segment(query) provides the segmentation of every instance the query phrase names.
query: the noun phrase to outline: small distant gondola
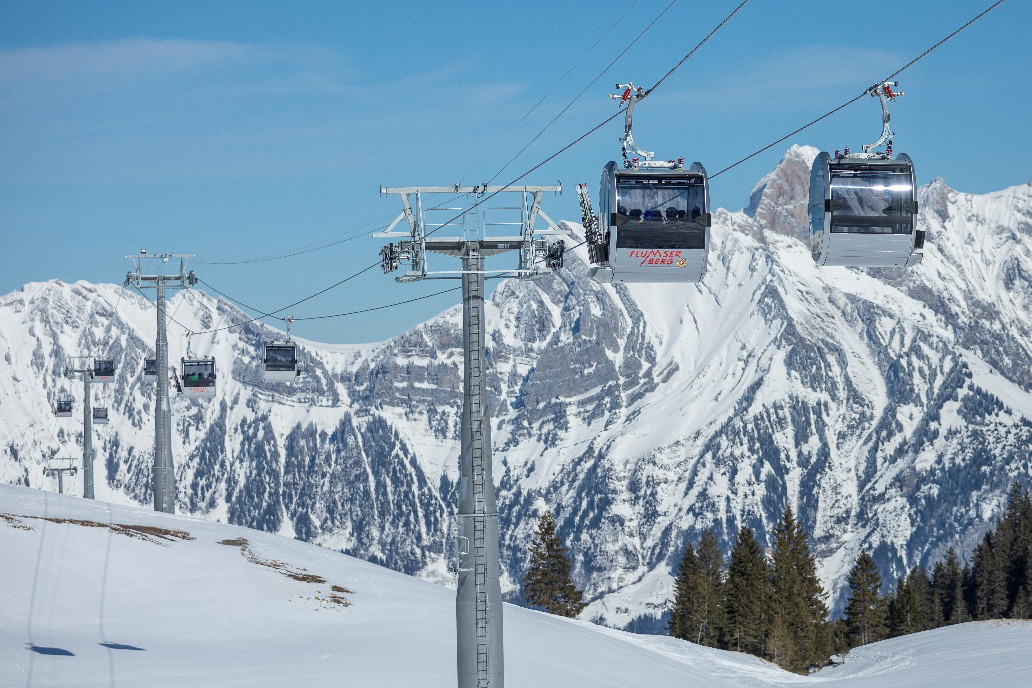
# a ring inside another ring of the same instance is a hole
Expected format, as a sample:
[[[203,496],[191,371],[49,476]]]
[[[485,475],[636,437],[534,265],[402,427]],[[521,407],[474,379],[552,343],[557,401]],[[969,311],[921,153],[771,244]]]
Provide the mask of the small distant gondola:
[[[875,143],[862,146],[862,152],[820,153],[812,165],[808,209],[811,253],[815,262],[822,266],[883,267],[910,267],[922,261],[925,235],[918,227],[914,166],[909,156],[902,154],[892,159],[892,132],[889,127],[888,103],[904,93],[892,91],[897,82],[884,82],[869,89],[868,94],[880,98],[883,115],[883,133]],[[884,152],[873,151],[884,143],[888,143]]]
[[[113,382],[115,378],[115,368],[114,361],[109,360],[95,359],[93,367],[93,381],[106,384]]]
[[[57,399],[54,409],[54,415],[57,417],[71,417],[73,409],[73,399],[66,397]]]
[[[92,414],[93,423],[97,425],[105,425],[109,423],[109,412],[107,407],[93,407]]]
[[[300,374],[297,356],[297,345],[291,341],[267,343],[263,347],[263,378],[265,382],[293,382]]]
[[[612,96],[626,105],[625,133],[622,142],[623,168],[612,160],[602,171],[597,218],[593,213],[589,197],[583,184],[578,187],[591,263],[590,276],[601,282],[692,283],[700,281],[706,268],[710,239],[711,221],[707,173],[701,163],[695,162],[686,170],[683,158],[661,161],[653,160],[654,153],[637,148],[632,135],[632,115],[635,103],[646,95],[643,89],[632,84],[617,85],[624,93]]]
[[[216,369],[215,358],[181,358],[181,375],[182,391],[185,396],[193,398],[214,398],[216,390]]]
[[[146,358],[145,360],[143,377],[145,384],[154,384],[157,379],[157,373],[156,358]]]

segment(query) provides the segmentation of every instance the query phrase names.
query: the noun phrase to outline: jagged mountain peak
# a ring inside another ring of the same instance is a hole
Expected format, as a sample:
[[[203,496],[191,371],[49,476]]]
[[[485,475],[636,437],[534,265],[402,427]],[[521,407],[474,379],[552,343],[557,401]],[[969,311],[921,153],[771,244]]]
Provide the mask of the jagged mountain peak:
[[[792,145],[776,167],[761,180],[752,191],[745,213],[767,226],[770,230],[787,236],[802,239],[798,232],[800,225],[806,227],[810,168],[820,150],[811,146]]]

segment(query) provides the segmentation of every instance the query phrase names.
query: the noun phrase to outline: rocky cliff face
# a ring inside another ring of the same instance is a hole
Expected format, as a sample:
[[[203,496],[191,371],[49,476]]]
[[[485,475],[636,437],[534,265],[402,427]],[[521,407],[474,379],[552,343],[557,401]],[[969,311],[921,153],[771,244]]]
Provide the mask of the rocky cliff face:
[[[512,582],[523,574],[525,546],[543,504],[553,508],[592,603],[583,616],[615,625],[655,629],[684,541],[711,527],[727,542],[742,523],[764,531],[792,504],[813,534],[824,580],[836,592],[860,548],[870,549],[888,577],[939,555],[951,544],[969,548],[998,511],[1010,481],[1032,477],[1032,188],[1025,185],[982,196],[959,193],[938,180],[920,191],[921,220],[929,235],[925,262],[909,272],[815,268],[803,242],[809,165],[817,150],[794,147],[756,189],[745,212],[716,212],[709,269],[701,286],[602,286],[588,280],[582,254],[569,259],[567,269],[538,283],[503,283],[488,304],[494,455],[502,528],[504,569]],[[256,355],[262,332],[254,325],[218,333],[198,348],[217,357],[221,374],[218,398],[204,404],[176,398],[173,409],[180,510],[323,543],[428,578],[447,581],[445,535],[455,503],[462,370],[459,310],[454,308],[386,343],[353,349],[304,343],[305,374],[295,386],[261,384]],[[148,503],[153,409],[141,379],[155,312],[141,297],[111,285],[31,283],[0,299],[0,353],[9,374],[0,377],[0,479],[37,484],[43,455],[77,454],[82,430],[76,419],[55,419],[48,410],[61,390],[81,392],[59,376],[67,357],[87,350],[115,358],[119,379],[104,393],[116,419],[95,431],[100,499]],[[169,310],[187,327],[202,329],[243,319],[232,305],[195,291],[175,295]],[[178,358],[177,325],[170,326],[173,358]]]

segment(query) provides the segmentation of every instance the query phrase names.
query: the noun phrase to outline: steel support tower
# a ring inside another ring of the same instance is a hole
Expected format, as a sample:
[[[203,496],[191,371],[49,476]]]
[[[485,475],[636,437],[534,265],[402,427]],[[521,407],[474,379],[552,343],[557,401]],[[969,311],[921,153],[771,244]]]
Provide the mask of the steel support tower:
[[[72,357],[71,362],[65,369],[66,376],[73,379],[81,376],[84,388],[83,443],[83,497],[87,499],[95,499],[94,484],[94,460],[92,444],[92,402],[93,358],[88,356]],[[63,482],[59,473],[59,485]]]
[[[400,194],[403,210],[386,232],[374,236],[403,238],[397,244],[391,243],[380,252],[385,273],[397,269],[403,260],[411,268],[397,280],[404,283],[424,279],[461,279],[463,311],[464,387],[459,465],[459,499],[455,548],[458,575],[456,601],[458,687],[463,688],[504,688],[502,604],[499,573],[499,526],[492,471],[491,432],[486,385],[484,286],[486,273],[528,279],[543,276],[562,266],[564,243],[560,240],[549,244],[546,236],[566,235],[540,209],[541,195],[546,192],[561,193],[561,186],[513,187],[454,187],[381,188],[381,194]],[[480,202],[468,209],[436,207],[432,210],[459,214],[444,223],[427,223],[422,203],[423,194],[499,194],[503,192],[522,193],[521,205],[479,210]],[[520,251],[517,269],[486,271],[484,258],[510,251]],[[461,271],[432,271],[427,268],[427,252],[461,258]],[[520,226],[520,236],[488,238],[484,234],[487,226]],[[509,212],[511,221],[487,222],[487,210]],[[462,236],[430,236],[445,228],[462,231]],[[535,219],[540,216],[552,229],[538,232],[534,230]],[[409,223],[409,233],[391,231],[404,219]]]
[[[67,472],[73,475],[78,471],[74,464],[74,459],[68,458],[59,458],[57,459],[47,459],[44,468],[44,476],[57,475],[58,479],[59,494],[63,494],[63,475]]]
[[[166,317],[166,288],[189,288],[197,282],[194,271],[187,271],[187,262],[193,255],[168,254],[148,255],[144,250],[139,255],[125,256],[134,262],[134,270],[127,274],[124,285],[141,289],[153,286],[156,290],[157,324],[157,335],[155,349],[156,358],[155,403],[155,440],[152,477],[153,483],[154,509],[160,512],[175,513],[176,490],[173,459],[171,449],[171,409],[168,386],[169,382]],[[170,260],[179,259],[179,274],[142,274],[142,264],[145,259],[155,259],[167,264]]]

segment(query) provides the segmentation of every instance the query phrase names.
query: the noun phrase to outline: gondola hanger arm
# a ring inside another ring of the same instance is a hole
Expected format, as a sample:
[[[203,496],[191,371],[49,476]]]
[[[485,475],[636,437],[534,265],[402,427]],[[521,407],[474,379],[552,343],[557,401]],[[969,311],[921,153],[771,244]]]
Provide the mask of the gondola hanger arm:
[[[874,143],[862,145],[864,154],[870,154],[872,150],[879,147],[884,143],[888,142],[888,150],[887,155],[891,156],[892,139],[894,135],[890,127],[890,116],[887,103],[905,95],[903,91],[893,91],[893,87],[898,86],[898,81],[886,81],[873,85],[867,92],[870,96],[879,98],[882,110],[882,129],[881,136]]]

